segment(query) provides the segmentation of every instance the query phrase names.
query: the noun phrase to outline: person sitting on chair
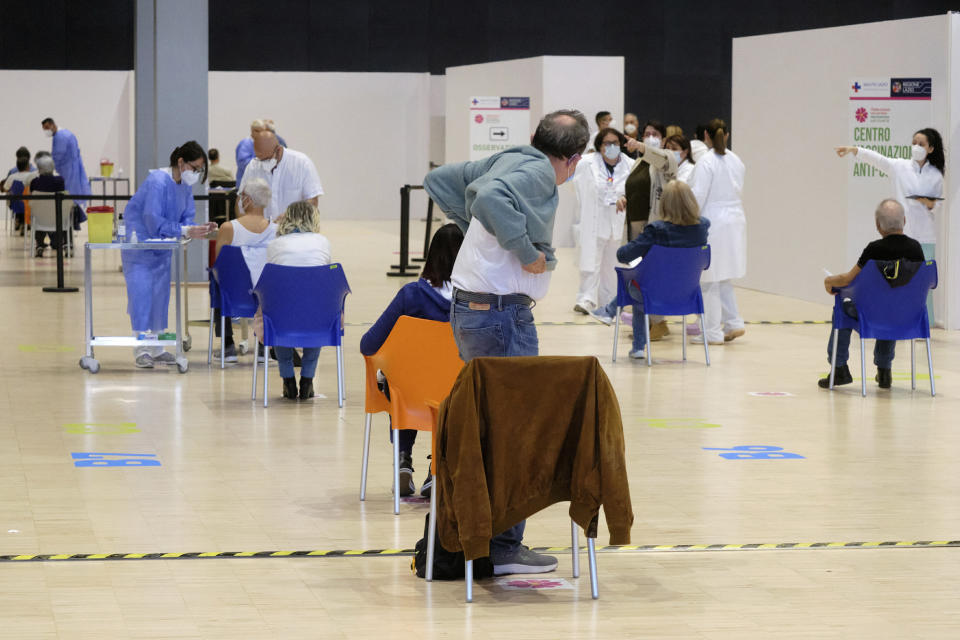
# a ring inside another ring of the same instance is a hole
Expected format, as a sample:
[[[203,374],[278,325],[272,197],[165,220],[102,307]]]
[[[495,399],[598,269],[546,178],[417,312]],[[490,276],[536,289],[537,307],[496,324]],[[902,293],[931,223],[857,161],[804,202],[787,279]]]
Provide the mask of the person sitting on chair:
[[[36,163],[39,175],[31,181],[29,186],[31,193],[52,193],[65,191],[65,183],[62,177],[54,174],[55,168],[52,156],[48,155],[37,156]],[[36,246],[35,251],[35,257],[42,257],[45,244],[45,237],[49,235],[51,242],[51,246],[55,251],[66,237],[67,230],[63,231],[60,238],[56,238],[56,233],[36,230],[35,235]]]
[[[826,276],[824,283],[827,293],[832,296],[836,295],[835,288],[841,288],[850,284],[869,260],[889,260],[924,261],[921,243],[903,234],[905,215],[902,205],[894,199],[884,199],[875,210],[876,227],[882,238],[869,243],[863,251],[855,266],[846,273]],[[890,388],[892,381],[891,368],[895,353],[896,342],[891,340],[876,340],[874,351],[874,362],[877,367],[876,380],[880,388]],[[847,365],[852,329],[839,329],[837,337],[837,350],[834,377],[834,385],[850,384],[854,381]],[[832,326],[827,350],[829,363],[833,357],[833,329]],[[829,375],[817,381],[820,388],[830,388]],[[856,316],[847,311],[848,315]]]
[[[658,245],[667,247],[686,248],[701,246],[707,243],[710,220],[700,217],[698,204],[690,187],[684,182],[674,179],[667,184],[663,191],[661,203],[661,219],[648,223],[637,237],[617,251],[617,259],[624,264],[646,255],[653,246]],[[643,307],[639,303],[633,305],[633,346],[629,356],[635,359],[645,358],[646,338],[643,323]],[[604,324],[612,324],[617,307],[616,298],[604,308],[590,312],[592,316]],[[637,294],[635,286],[631,282],[631,289]]]
[[[291,203],[278,221],[275,239],[267,245],[267,263],[299,267],[328,265],[331,261],[331,250],[329,240],[320,233],[319,214],[315,205],[308,200]],[[294,368],[295,348],[276,344],[274,348],[277,358],[280,374],[283,379],[283,398],[305,400],[315,396],[312,383],[321,347],[303,347],[301,377],[298,391]]]
[[[452,292],[451,275],[464,235],[456,224],[450,223],[439,228],[431,240],[420,279],[403,286],[383,313],[361,339],[360,350],[365,357],[376,353],[386,340],[400,316],[406,316],[444,322],[449,322]],[[400,460],[399,468],[400,480],[400,496],[411,496],[415,490],[413,478],[412,449],[418,433],[415,429],[398,429]],[[429,497],[432,486],[432,477],[429,473],[421,488],[421,496]],[[378,381],[383,392],[389,397],[389,390],[386,379],[378,372]],[[390,428],[391,443],[395,432]]]

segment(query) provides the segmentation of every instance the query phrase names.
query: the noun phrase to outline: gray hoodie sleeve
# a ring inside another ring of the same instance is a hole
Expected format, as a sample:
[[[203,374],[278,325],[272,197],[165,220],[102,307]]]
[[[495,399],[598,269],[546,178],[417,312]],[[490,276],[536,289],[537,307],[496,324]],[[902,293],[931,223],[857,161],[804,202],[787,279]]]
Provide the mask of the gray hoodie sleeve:
[[[530,240],[527,229],[527,216],[521,211],[512,190],[500,178],[470,185],[469,189],[476,190],[469,213],[478,219],[488,231],[496,237],[500,246],[514,254],[524,266],[537,260],[539,251]]]
[[[424,179],[424,187],[430,197],[443,212],[465,233],[469,225],[469,216],[466,211],[465,196],[467,185],[464,175],[464,170],[466,163],[455,163],[442,166],[431,171]]]

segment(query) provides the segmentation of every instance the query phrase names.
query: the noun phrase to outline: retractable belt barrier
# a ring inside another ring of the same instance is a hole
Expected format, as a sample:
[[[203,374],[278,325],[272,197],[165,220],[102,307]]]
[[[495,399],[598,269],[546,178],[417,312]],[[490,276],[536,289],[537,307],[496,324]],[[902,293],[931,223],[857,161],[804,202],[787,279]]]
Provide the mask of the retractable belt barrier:
[[[50,195],[33,195],[29,194],[19,195],[1,194],[0,199],[11,202],[27,200],[55,200],[56,229],[57,239],[61,238],[64,231],[62,222],[63,200],[92,200],[127,201],[132,200],[133,195],[111,195],[74,194],[58,192]],[[56,252],[57,262],[57,285],[53,287],[43,287],[43,292],[78,292],[78,287],[65,287],[63,257],[64,243],[59,241]],[[195,201],[227,200],[231,205],[228,210],[235,211],[236,189],[230,191],[193,196]]]
[[[423,262],[426,257],[431,237],[433,210],[434,202],[428,198],[426,225],[422,257],[409,259],[410,208],[410,192],[414,190],[421,190],[425,188],[421,185],[404,185],[400,190],[401,203],[400,218],[400,264],[391,266],[391,271],[386,272],[389,277],[414,277],[419,275],[419,270],[413,270],[409,262]]]

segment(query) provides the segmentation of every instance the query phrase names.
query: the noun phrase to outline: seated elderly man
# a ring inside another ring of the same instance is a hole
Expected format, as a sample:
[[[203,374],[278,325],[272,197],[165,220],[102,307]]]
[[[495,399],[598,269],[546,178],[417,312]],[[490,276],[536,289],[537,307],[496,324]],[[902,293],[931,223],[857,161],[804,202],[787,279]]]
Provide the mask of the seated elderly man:
[[[63,177],[54,174],[54,160],[50,154],[41,155],[38,151],[36,161],[38,176],[31,181],[29,186],[31,194],[44,193],[54,193],[60,191],[65,191],[65,183]],[[42,257],[45,244],[45,236],[49,235],[51,240],[51,247],[55,250],[60,246],[60,242],[65,239],[66,229],[62,234],[61,238],[56,238],[55,233],[36,230],[35,235],[36,248],[35,253],[36,257]]]
[[[869,243],[862,253],[855,266],[847,273],[832,275],[825,278],[824,283],[827,294],[834,295],[833,289],[846,286],[852,282],[869,260],[882,261],[892,261],[901,260],[923,262],[924,256],[920,243],[903,234],[905,219],[904,209],[900,203],[892,199],[884,199],[875,211],[876,227],[882,238]],[[876,380],[880,388],[890,388],[892,381],[891,368],[895,353],[895,341],[883,340],[876,340],[874,351],[874,362],[877,367]],[[850,384],[853,380],[847,364],[852,329],[840,329],[838,333],[836,367],[834,377],[834,385]],[[829,376],[817,381],[820,388],[829,388]],[[828,361],[832,360],[832,329],[828,343]]]

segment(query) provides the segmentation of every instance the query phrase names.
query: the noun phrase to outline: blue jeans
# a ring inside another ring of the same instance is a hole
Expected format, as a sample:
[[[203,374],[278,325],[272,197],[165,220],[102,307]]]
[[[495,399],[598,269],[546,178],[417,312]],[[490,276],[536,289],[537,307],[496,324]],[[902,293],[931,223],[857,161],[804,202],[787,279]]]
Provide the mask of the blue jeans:
[[[888,340],[876,340],[874,348],[874,364],[879,368],[891,369],[894,358],[896,342]],[[852,329],[842,329],[838,330],[836,367],[847,365],[849,355],[849,347],[851,339]],[[827,352],[828,354],[828,362],[832,361],[833,345],[833,332],[831,331]]]
[[[646,336],[642,321],[644,310],[642,303],[637,303],[632,305],[632,309],[633,351],[643,351],[646,345]],[[615,297],[604,309],[605,314],[610,317],[615,317],[617,310],[617,300]],[[641,291],[631,282],[630,287],[631,293],[639,297]]]
[[[496,357],[539,356],[539,343],[531,308],[521,305],[491,305],[489,310],[470,309],[468,303],[453,301],[451,305],[450,321],[461,358],[466,362],[476,357]],[[522,521],[496,536],[490,542],[490,556],[494,563],[515,553],[521,547],[526,521]]]
[[[295,377],[295,372],[293,362],[293,358],[294,348],[290,347],[275,346],[274,349],[277,357],[278,365],[281,377],[286,378],[291,378]],[[314,376],[321,348],[319,347],[305,347],[302,354],[301,377],[313,378]]]

